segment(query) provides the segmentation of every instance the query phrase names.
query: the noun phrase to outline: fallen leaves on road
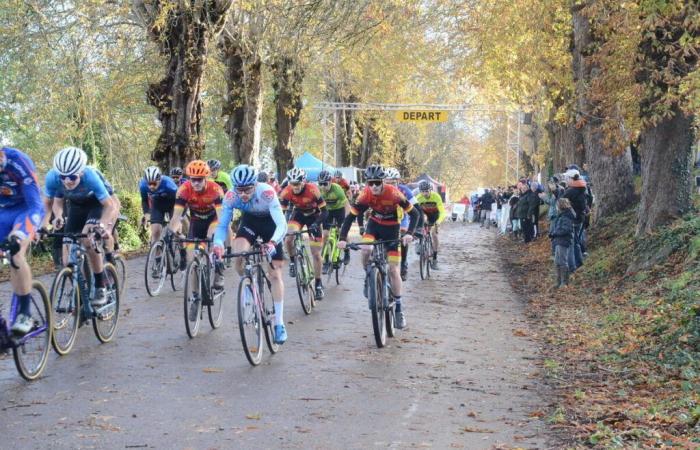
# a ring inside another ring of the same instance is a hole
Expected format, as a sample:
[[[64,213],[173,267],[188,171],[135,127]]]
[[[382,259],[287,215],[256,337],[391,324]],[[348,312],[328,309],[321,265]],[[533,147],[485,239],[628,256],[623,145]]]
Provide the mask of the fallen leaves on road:
[[[252,420],[260,420],[262,416],[261,415],[260,413],[253,413],[251,414],[247,414],[246,417],[247,419]]]
[[[495,433],[495,431],[487,429],[474,427],[473,427],[466,426],[461,429],[462,432],[469,433]]]
[[[219,368],[205,368],[201,370],[205,373],[223,373],[224,371],[223,369]]]

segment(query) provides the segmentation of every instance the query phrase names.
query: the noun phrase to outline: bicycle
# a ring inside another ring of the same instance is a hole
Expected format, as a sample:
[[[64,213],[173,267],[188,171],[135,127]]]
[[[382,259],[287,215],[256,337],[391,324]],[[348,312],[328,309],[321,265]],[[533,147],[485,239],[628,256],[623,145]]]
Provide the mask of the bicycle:
[[[348,248],[355,250],[360,250],[362,246],[369,245],[373,247],[369,263],[366,272],[365,284],[369,307],[372,317],[373,330],[376,344],[379,349],[386,345],[387,337],[395,337],[395,300],[389,285],[386,244],[395,243],[398,239],[388,240],[348,244]]]
[[[76,233],[46,233],[47,236],[61,238],[70,244],[69,261],[56,275],[51,286],[50,295],[52,314],[54,315],[52,345],[56,353],[63,356],[70,352],[75,342],[78,329],[91,320],[96,338],[102,343],[110,342],[113,338],[117,328],[119,318],[120,298],[119,276],[115,267],[110,263],[104,263],[105,286],[107,290],[107,304],[94,308],[89,300],[94,296],[94,285],[92,272],[87,261],[87,252],[80,239],[92,237],[88,234]],[[99,253],[99,236],[95,235],[93,242],[94,247]]]
[[[216,292],[213,287],[212,278],[214,270],[224,270],[220,266],[221,262],[214,260],[214,255],[210,253],[211,239],[179,239],[180,243],[195,243],[194,254],[186,269],[184,293],[184,314],[186,330],[189,337],[193,338],[199,333],[204,306],[207,307],[208,320],[213,330],[219,328],[222,322],[223,314],[223,299],[225,292],[224,288]],[[206,243],[206,250],[200,245]]]
[[[237,303],[239,329],[243,347],[246,357],[251,365],[255,366],[259,365],[262,359],[263,344],[262,339],[263,332],[270,352],[274,354],[279,351],[279,344],[274,343],[274,331],[271,317],[275,315],[274,305],[272,301],[271,283],[264,270],[262,264],[264,260],[270,263],[271,259],[263,252],[259,239],[250,251],[238,253],[230,253],[226,255],[227,260],[238,256],[244,258],[245,275],[241,278],[238,288]]]
[[[325,239],[321,254],[321,255],[326,276],[329,282],[334,272],[335,274],[336,284],[340,285],[340,281],[347,267],[345,264],[342,264],[341,250],[338,246],[339,229],[336,221],[333,221],[329,231],[328,235]]]
[[[305,314],[309,315],[316,304],[315,296],[314,273],[308,249],[304,242],[303,234],[309,234],[309,229],[302,231],[289,232],[286,236],[294,236],[294,243],[295,255],[292,261],[295,265],[296,274],[295,279],[298,293],[302,308]]]
[[[125,259],[120,252],[119,239],[119,235],[117,231],[117,227],[120,223],[128,220],[126,216],[122,215],[119,215],[113,230],[114,245],[113,258],[113,264],[118,274],[120,291],[120,295],[123,296],[125,287],[126,287],[127,271]]]
[[[149,296],[154,297],[159,294],[165,283],[166,278],[169,276],[172,290],[176,291],[183,286],[185,275],[185,271],[180,269],[182,255],[179,246],[171,238],[166,238],[165,225],[164,226],[162,236],[152,244],[147,256],[144,276],[146,289]]]
[[[420,275],[422,280],[429,279],[430,275],[431,266],[433,258],[433,248],[431,230],[431,226],[426,224],[423,228],[423,232],[420,234],[419,241],[419,267]]]
[[[47,363],[52,332],[51,321],[51,309],[45,286],[39,280],[32,280],[30,311],[34,322],[31,330],[23,336],[15,336],[11,330],[11,325],[17,318],[19,306],[19,302],[16,295],[12,295],[10,310],[8,320],[5,320],[0,311],[0,353],[12,350],[14,362],[19,373],[25,380],[32,381],[38,378],[42,373]],[[18,244],[5,241],[0,246],[0,252],[12,252]],[[3,256],[3,265],[11,263],[7,257]]]

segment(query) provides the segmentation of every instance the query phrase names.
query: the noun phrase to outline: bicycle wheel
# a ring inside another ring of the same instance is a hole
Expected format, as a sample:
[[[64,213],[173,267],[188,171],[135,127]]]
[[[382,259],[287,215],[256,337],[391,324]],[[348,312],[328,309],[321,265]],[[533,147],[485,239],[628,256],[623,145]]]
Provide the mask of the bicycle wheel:
[[[298,293],[302,308],[305,314],[307,315],[311,313],[312,307],[307,279],[306,278],[306,270],[303,256],[298,254],[295,256],[296,274],[295,279]]]
[[[126,265],[125,260],[119,253],[114,256],[114,265],[118,275],[120,294],[123,297],[124,290],[126,285],[127,273]]]
[[[13,350],[14,361],[21,376],[28,381],[34,380],[40,376],[47,363],[52,333],[51,308],[48,295],[44,286],[39,281],[33,281],[31,294],[30,311],[34,323],[31,331],[19,340]]]
[[[418,246],[420,247],[419,264],[419,268],[421,280],[425,280],[428,276],[426,267],[428,262],[426,254],[426,237],[422,237]]]
[[[261,316],[263,321],[266,341],[269,349],[272,354],[279,352],[280,345],[274,342],[274,324],[271,318],[275,313],[271,290],[271,285],[268,279],[260,273],[258,280],[258,290],[260,298],[260,304],[263,309]]]
[[[169,255],[168,260],[170,275],[171,286],[174,292],[182,289],[185,281],[186,276],[185,270],[181,270],[179,269],[181,262],[182,256],[179,248],[174,248],[171,252],[169,249],[170,257]]]
[[[158,296],[165,282],[167,268],[165,250],[165,246],[163,240],[158,240],[152,244],[147,257],[145,271],[144,273],[146,289],[150,297]]]
[[[426,264],[425,268],[426,274],[426,279],[430,279],[431,266],[433,257],[432,238],[429,234],[426,243],[426,248],[424,249],[426,254]]]
[[[73,270],[69,267],[65,267],[58,272],[53,281],[50,293],[50,298],[53,316],[53,321],[52,346],[57,354],[61,355],[65,355],[70,352],[74,344],[80,324],[80,312],[81,306],[80,291],[76,280],[73,275]]]
[[[369,302],[371,311],[373,328],[375,340],[377,347],[381,348],[385,346],[387,336],[386,331],[384,313],[385,315],[383,296],[383,280],[380,272],[375,266],[370,270],[369,279]]]
[[[260,310],[254,298],[251,278],[246,276],[242,278],[239,284],[237,301],[238,321],[241,340],[246,357],[251,365],[256,366],[261,363],[263,346],[263,324]]]
[[[316,307],[315,290],[315,282],[314,284],[315,276],[314,267],[312,263],[308,248],[304,246],[305,270],[305,278],[307,284],[308,300],[312,308]]]
[[[208,319],[212,329],[216,329],[220,327],[222,322],[223,316],[223,300],[225,291],[221,291],[213,294],[212,304],[207,306]]]
[[[198,260],[194,259],[187,265],[184,290],[184,315],[187,334],[190,338],[194,338],[198,333],[201,323],[202,299],[202,289],[203,291],[201,268]]]
[[[92,319],[93,328],[96,336],[100,342],[105,343],[110,342],[113,338],[117,328],[119,318],[120,300],[120,294],[119,277],[117,271],[113,265],[108,263],[104,267],[105,284],[107,289],[107,303],[103,306],[95,308],[95,314]]]
[[[395,335],[395,305],[389,306],[391,307],[385,306],[385,321],[387,336],[393,338]],[[390,293],[388,299],[385,299],[387,304],[388,304],[394,301],[392,293]]]

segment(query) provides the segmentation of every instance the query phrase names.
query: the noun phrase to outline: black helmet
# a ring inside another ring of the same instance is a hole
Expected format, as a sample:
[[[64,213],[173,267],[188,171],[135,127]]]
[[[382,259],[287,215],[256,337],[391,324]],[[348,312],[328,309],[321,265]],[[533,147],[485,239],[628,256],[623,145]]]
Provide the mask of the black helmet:
[[[434,190],[433,189],[433,184],[426,180],[424,180],[419,183],[419,190],[425,192]]]
[[[365,179],[369,180],[374,179],[384,179],[386,175],[384,169],[381,165],[374,164],[367,167],[364,172]]]
[[[182,168],[178,167],[172,167],[170,171],[170,176],[180,176],[180,178],[183,174],[183,172]]]
[[[268,173],[264,171],[260,171],[257,176],[257,181],[261,183],[268,183],[269,179]]]
[[[207,164],[212,171],[219,170],[221,167],[221,163],[219,160],[215,159],[211,159],[207,161]]]
[[[318,181],[322,183],[326,183],[331,181],[331,176],[330,172],[326,170],[323,170],[319,173],[318,177]]]

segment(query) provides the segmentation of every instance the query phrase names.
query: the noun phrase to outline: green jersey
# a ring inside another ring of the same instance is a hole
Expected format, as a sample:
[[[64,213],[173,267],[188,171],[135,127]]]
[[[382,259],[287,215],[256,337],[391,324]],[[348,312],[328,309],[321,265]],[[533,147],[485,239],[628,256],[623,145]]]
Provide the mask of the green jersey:
[[[224,192],[226,192],[233,189],[232,181],[229,174],[223,170],[219,170],[216,178],[211,179],[216,182],[222,188]]]
[[[347,203],[347,198],[344,191],[341,186],[335,183],[330,183],[330,189],[326,192],[321,191],[322,198],[325,200],[327,207],[328,211],[336,210],[344,208]]]

